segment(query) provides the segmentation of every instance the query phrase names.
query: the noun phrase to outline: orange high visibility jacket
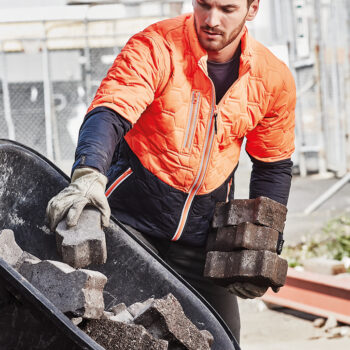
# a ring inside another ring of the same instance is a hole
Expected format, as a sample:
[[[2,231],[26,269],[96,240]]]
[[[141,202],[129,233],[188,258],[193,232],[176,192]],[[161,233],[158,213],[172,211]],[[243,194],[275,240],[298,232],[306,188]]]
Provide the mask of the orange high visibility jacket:
[[[187,194],[187,198],[173,240],[179,239],[194,197],[212,192],[224,183],[237,165],[243,138],[247,137],[246,150],[253,158],[266,162],[273,162],[290,158],[294,148],[294,113],[296,98],[294,80],[287,66],[278,59],[266,48],[251,37],[246,28],[241,41],[241,54],[238,80],[231,87],[216,106],[214,86],[207,73],[207,55],[200,45],[195,31],[193,14],[188,14],[154,24],[132,37],[118,56],[102,82],[88,111],[99,106],[105,106],[114,110],[134,125],[125,137],[127,143],[144,167],[164,183]]]

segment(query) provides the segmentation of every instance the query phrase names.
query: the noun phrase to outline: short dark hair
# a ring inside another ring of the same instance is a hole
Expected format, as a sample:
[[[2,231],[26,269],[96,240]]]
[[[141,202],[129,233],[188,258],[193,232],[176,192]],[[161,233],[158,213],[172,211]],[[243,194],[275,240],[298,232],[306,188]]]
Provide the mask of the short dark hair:
[[[254,0],[247,0],[248,5],[248,9]]]

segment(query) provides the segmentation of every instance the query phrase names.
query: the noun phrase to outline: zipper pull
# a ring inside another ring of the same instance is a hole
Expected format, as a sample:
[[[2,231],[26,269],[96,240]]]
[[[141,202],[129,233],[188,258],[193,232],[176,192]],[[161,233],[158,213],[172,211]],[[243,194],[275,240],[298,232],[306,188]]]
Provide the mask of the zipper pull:
[[[196,104],[198,100],[199,93],[196,91],[195,93],[194,91],[193,104]]]
[[[214,127],[215,133],[217,136],[217,114],[215,111],[214,116]]]

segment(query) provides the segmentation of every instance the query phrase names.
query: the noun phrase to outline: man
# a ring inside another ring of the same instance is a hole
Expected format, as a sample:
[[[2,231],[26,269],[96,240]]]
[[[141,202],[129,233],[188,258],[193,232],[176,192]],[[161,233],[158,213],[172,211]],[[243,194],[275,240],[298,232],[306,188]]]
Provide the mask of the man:
[[[216,203],[233,198],[233,179],[243,139],[247,138],[246,149],[253,162],[250,190],[251,199],[263,195],[286,204],[290,188],[294,129],[295,88],[293,79],[287,67],[248,34],[245,23],[254,19],[259,9],[259,0],[193,0],[194,13],[156,23],[131,38],[113,64],[98,90],[81,127],[71,184],[49,202],[47,211],[52,230],[67,215],[67,225],[75,225],[85,204],[93,204],[102,212],[102,224],[107,227],[111,208],[114,216],[152,245],[164,260],[187,279],[219,312],[238,339],[240,327],[236,297],[231,292],[243,298],[253,298],[264,294],[268,286],[260,287],[245,283],[237,283],[226,290],[203,278],[206,239]]]

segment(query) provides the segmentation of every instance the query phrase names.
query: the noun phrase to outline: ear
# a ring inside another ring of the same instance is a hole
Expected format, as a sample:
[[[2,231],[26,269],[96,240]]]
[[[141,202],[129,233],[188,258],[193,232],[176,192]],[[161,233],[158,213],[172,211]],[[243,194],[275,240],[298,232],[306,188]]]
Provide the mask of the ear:
[[[248,10],[248,13],[246,19],[248,21],[252,21],[256,16],[258,12],[259,8],[259,0],[254,0],[251,4]]]

